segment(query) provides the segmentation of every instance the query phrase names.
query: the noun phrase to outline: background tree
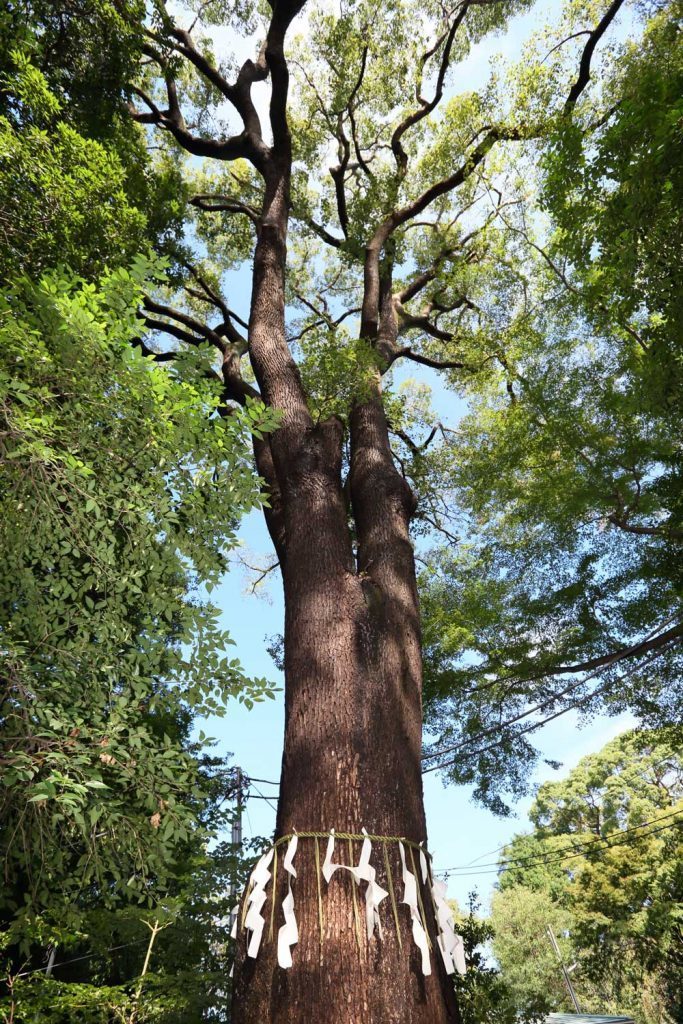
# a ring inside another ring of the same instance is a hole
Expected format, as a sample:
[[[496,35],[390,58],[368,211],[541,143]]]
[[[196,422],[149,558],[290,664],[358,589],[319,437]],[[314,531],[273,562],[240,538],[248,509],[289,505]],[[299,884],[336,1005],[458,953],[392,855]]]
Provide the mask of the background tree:
[[[210,1006],[216,1019],[226,1019],[226,904],[235,870],[234,850],[206,851],[210,838],[226,824],[225,800],[234,792],[234,773],[206,753],[203,738],[191,739],[196,717],[220,712],[228,695],[251,702],[272,694],[265,681],[246,680],[200,584],[210,587],[224,571],[240,515],[261,502],[247,447],[252,429],[273,427],[273,417],[254,406],[227,419],[219,415],[223,388],[190,358],[166,368],[144,358],[138,311],[143,291],[162,280],[161,265],[140,255],[126,267],[118,266],[149,239],[149,223],[123,187],[127,180],[115,147],[82,136],[36,64],[18,49],[4,78],[0,191],[11,199],[0,255],[5,282],[0,303],[0,550],[4,569],[0,586],[0,806],[2,874],[0,916],[2,963],[12,991],[0,1001],[0,1012],[15,1023],[152,1019],[135,995],[149,933],[143,919],[174,923],[157,941],[143,993],[157,1021],[201,1020]],[[69,259],[88,280],[54,264]]]
[[[539,1022],[545,1015],[542,1011],[546,1004],[546,991],[541,998],[528,988],[521,991],[502,976],[498,967],[491,962],[490,946],[494,931],[489,920],[481,918],[476,897],[472,894],[469,901],[468,913],[464,915],[455,904],[454,914],[458,929],[463,938],[467,963],[467,973],[455,979],[459,1009],[463,1024],[514,1024],[518,1021]]]
[[[548,923],[556,931],[566,964],[578,963],[571,977],[582,1007],[587,1012],[628,1013],[646,1024],[664,1024],[681,1019],[681,847],[683,819],[683,777],[679,746],[664,732],[629,732],[606,745],[599,753],[585,757],[564,781],[543,784],[529,815],[535,827],[530,835],[517,837],[505,850],[499,887],[492,906],[493,948],[504,978],[519,998],[546,995],[548,1009],[556,1009],[562,996],[561,976],[545,932]]]
[[[505,810],[505,791],[524,791],[534,757],[533,734],[545,723],[576,708],[581,716],[630,710],[649,727],[681,722],[681,447],[680,443],[681,349],[680,171],[675,156],[681,131],[680,90],[682,81],[680,9],[674,4],[655,11],[641,40],[627,45],[603,77],[600,105],[560,120],[540,152],[540,183],[516,213],[500,212],[509,239],[523,247],[523,262],[518,265],[525,297],[504,319],[500,343],[506,357],[470,379],[470,407],[450,445],[458,452],[447,468],[455,526],[462,543],[436,551],[422,577],[426,659],[426,715],[436,739],[429,768],[444,767],[454,781],[477,783],[477,797],[497,810]]]

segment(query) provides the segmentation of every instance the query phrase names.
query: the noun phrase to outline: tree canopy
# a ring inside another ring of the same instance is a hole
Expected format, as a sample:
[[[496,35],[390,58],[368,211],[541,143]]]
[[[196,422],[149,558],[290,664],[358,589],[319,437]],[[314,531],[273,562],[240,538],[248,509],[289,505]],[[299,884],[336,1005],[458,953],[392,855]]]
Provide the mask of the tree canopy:
[[[581,760],[563,781],[542,784],[530,813],[534,832],[516,837],[503,853],[498,891],[493,900],[494,951],[503,976],[521,1002],[534,997],[553,1009],[562,1003],[571,1010],[557,959],[545,931],[548,925],[555,931],[566,966],[577,963],[571,977],[582,1007],[593,1012],[631,1013],[646,1024],[660,1024],[681,1019],[681,937],[683,774],[679,745],[665,732],[643,731],[626,733]]]
[[[11,1020],[92,1021],[114,1012],[135,1019],[135,987],[149,935],[142,919],[174,923],[173,935],[158,938],[153,971],[167,976],[149,1006],[166,1021],[200,1019],[207,1005],[226,1008],[219,929],[236,875],[235,853],[223,844],[209,856],[207,844],[230,820],[223,804],[235,788],[234,773],[193,735],[197,717],[223,713],[229,696],[250,703],[273,693],[268,682],[246,679],[207,593],[225,571],[240,516],[263,502],[250,459],[251,431],[273,429],[275,418],[256,403],[228,418],[221,416],[222,383],[191,356],[169,368],[146,359],[138,311],[144,292],[166,278],[162,262],[139,252],[155,237],[150,222],[127,193],[128,178],[114,145],[81,134],[68,102],[62,105],[43,73],[18,49],[11,59],[13,77],[4,79],[0,189],[8,198],[0,259],[5,279],[0,304],[0,645],[2,660],[0,722],[2,894],[0,900],[1,943],[12,991],[0,1004]],[[177,945],[206,968],[201,987],[188,959],[178,964]],[[56,965],[50,983],[43,978],[49,950]]]
[[[452,460],[447,467],[452,519],[461,543],[437,550],[422,576],[426,637],[428,719],[437,738],[429,768],[442,764],[456,781],[476,781],[479,799],[504,811],[503,790],[523,791],[535,730],[574,707],[584,716],[630,710],[650,727],[681,721],[681,452],[679,423],[681,390],[680,303],[680,173],[674,155],[680,133],[681,41],[675,4],[653,14],[641,41],[626,44],[603,77],[599,104],[577,119],[562,119],[540,151],[538,188],[513,211],[500,213],[509,238],[522,247],[518,271],[524,295],[501,326],[499,367],[471,378],[470,407],[451,440]]]

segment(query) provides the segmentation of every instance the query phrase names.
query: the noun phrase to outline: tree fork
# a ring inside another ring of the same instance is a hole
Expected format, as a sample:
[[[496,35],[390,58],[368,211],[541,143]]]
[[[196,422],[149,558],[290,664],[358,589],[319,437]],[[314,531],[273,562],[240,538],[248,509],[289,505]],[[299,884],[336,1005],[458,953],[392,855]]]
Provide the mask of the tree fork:
[[[379,389],[356,402],[351,417],[351,500],[358,541],[356,565],[341,474],[343,426],[334,418],[315,425],[309,413],[299,375],[286,344],[284,314],[288,170],[267,184],[261,230],[256,247],[249,336],[251,360],[264,398],[282,413],[282,427],[269,439],[279,505],[284,522],[285,666],[285,735],[276,838],[297,831],[337,830],[403,836],[417,842],[426,840],[421,771],[421,656],[419,610],[409,523],[415,506],[411,491],[394,466]],[[299,940],[293,951],[293,968],[284,971],[277,965],[277,931],[283,922],[281,906],[289,884],[281,869],[268,888],[266,931],[257,959],[247,958],[245,936],[240,934],[234,984],[233,1013],[236,1024],[299,1024],[320,1018],[331,1024],[445,1024],[459,1020],[453,987],[437,951],[435,919],[427,887],[421,891],[431,943],[432,974],[424,977],[407,907],[398,902],[399,941],[389,900],[380,909],[385,937],[367,941],[359,891],[354,894],[352,879],[339,872],[327,886],[317,873],[315,841],[301,840],[296,856],[293,888]],[[391,330],[380,295],[391,295],[390,273],[381,282],[371,270],[369,291],[377,296],[377,328]],[[393,843],[386,849],[397,901],[404,895],[398,848]],[[381,848],[375,846],[372,861],[382,887],[390,888]],[[339,843],[335,857],[357,862],[361,846],[344,850]]]

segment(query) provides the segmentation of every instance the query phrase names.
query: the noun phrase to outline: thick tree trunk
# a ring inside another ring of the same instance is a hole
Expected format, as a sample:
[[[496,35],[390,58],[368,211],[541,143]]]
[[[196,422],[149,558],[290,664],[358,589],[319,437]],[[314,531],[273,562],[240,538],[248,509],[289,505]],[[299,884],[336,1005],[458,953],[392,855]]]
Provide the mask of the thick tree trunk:
[[[285,513],[286,556],[283,567],[285,615],[286,730],[276,835],[302,831],[341,831],[426,839],[420,766],[421,738],[421,671],[420,632],[412,548],[407,531],[413,498],[390,461],[382,405],[376,400],[357,407],[353,414],[351,489],[359,558],[354,559],[341,480],[341,427],[335,420],[307,430],[305,440],[287,460],[287,471],[278,473]],[[301,839],[295,859],[294,901],[299,933],[291,970],[277,965],[277,932],[283,921],[281,905],[287,890],[280,847],[273,935],[270,940],[272,879],[264,912],[267,924],[258,959],[245,958],[244,936],[235,976],[234,1019],[237,1024],[304,1024],[315,1021],[337,1024],[441,1024],[457,1020],[452,981],[445,975],[438,952],[429,892],[422,889],[432,940],[432,975],[425,977],[412,935],[410,912],[405,904],[397,844],[388,845],[401,937],[399,946],[390,899],[380,904],[383,938],[366,939],[363,893],[357,889],[359,930],[356,926],[351,876],[339,871],[319,896],[314,839]],[[374,844],[372,860],[382,887],[389,889],[382,844]],[[334,859],[350,863],[349,843],[339,840]],[[352,844],[354,862],[358,861],[361,843]]]
[[[281,427],[254,451],[272,498],[266,521],[280,560],[285,596],[285,739],[276,830],[278,838],[299,831],[335,831],[404,837],[417,843],[426,840],[421,771],[421,661],[419,611],[409,527],[413,496],[393,465],[379,392],[357,404],[352,412],[350,491],[358,550],[354,552],[346,497],[341,482],[343,426],[335,418],[315,425],[285,336],[284,299],[290,148],[284,113],[286,70],[279,40],[273,34],[267,53],[277,103],[270,107],[276,145],[265,175],[265,196],[254,263],[248,350],[263,399],[281,413]],[[398,935],[390,898],[380,905],[383,937],[366,938],[363,887],[358,889],[355,917],[352,877],[339,870],[327,885],[317,872],[315,840],[301,838],[295,859],[294,902],[299,934],[291,969],[277,966],[277,938],[288,881],[280,853],[273,909],[273,879],[267,885],[266,926],[257,959],[246,956],[246,934],[240,932],[234,976],[233,1016],[235,1024],[445,1024],[459,1021],[452,986],[437,950],[434,914],[428,889],[421,890],[432,944],[430,976],[423,975],[408,908],[404,903],[398,844],[386,845],[397,904]],[[389,889],[382,843],[374,844],[372,859],[380,886]],[[361,844],[338,841],[334,860],[358,861]],[[379,302],[376,267],[369,277],[367,309]]]

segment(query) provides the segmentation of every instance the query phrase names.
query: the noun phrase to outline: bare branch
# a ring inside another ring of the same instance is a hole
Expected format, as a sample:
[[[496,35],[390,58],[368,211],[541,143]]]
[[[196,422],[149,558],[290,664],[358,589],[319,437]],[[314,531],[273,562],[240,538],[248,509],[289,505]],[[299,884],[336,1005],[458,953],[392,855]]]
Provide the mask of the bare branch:
[[[356,82],[349,97],[346,108],[348,112],[354,149],[358,163],[368,178],[374,181],[374,176],[362,154],[362,152],[358,141],[357,128],[354,115],[355,111],[355,102],[363,81],[367,64],[368,46],[366,45],[363,50],[361,60],[361,64],[358,77]]]
[[[208,342],[216,348],[224,355],[226,355],[227,343],[216,331],[187,313],[152,300],[148,295],[143,298],[144,309],[159,316],[167,317],[171,324],[167,324],[163,321],[156,321],[162,326],[155,329],[166,330],[178,338],[178,323],[189,329],[185,337],[180,339],[195,345]],[[194,336],[188,332],[195,332]]]
[[[172,362],[178,354],[174,352],[159,352],[149,347],[141,337],[132,338],[132,344],[134,348],[139,348],[144,356],[155,362]],[[148,326],[155,328],[145,320]]]
[[[414,454],[418,454],[426,449],[432,442],[438,431],[438,426],[433,427],[425,441],[419,445],[403,430],[395,428],[389,423],[388,425],[391,433],[400,438]]]
[[[235,198],[218,194],[213,195],[207,194],[198,194],[189,200],[190,204],[205,212],[226,212],[246,215],[253,223],[258,231],[260,224],[259,214],[253,207]]]
[[[144,324],[151,330],[167,334],[175,339],[194,346],[206,343],[206,337],[198,337],[183,329],[176,324],[162,320],[147,316],[143,316]],[[173,359],[177,356],[177,352],[170,353]]]
[[[668,528],[666,524],[656,527],[640,526],[629,523],[627,518],[613,513],[607,517],[610,523],[616,527],[626,532],[637,535],[661,537],[675,541],[679,541],[683,540],[683,531]]]
[[[537,673],[520,678],[520,682],[528,682],[552,676],[590,671],[600,668],[608,667],[619,662],[659,649],[673,642],[679,641],[683,635],[683,622],[679,622],[664,632],[655,635],[651,633],[646,639],[636,644],[621,648],[611,653],[571,665],[562,665],[549,668]]]
[[[455,360],[438,360],[418,353],[408,346],[395,351],[390,358],[389,365],[391,365],[400,358],[406,358],[416,363],[440,370],[445,369],[460,369],[465,368],[466,364]]]
[[[318,310],[310,303],[302,297],[298,296],[319,318],[319,319],[303,328],[298,334],[288,337],[288,343],[293,343],[299,340],[307,333],[319,326],[326,326],[331,330],[337,327],[346,319],[351,316],[359,314],[361,311],[360,306],[347,310],[334,320],[326,313]]]
[[[268,72],[263,55],[255,62],[249,59],[242,65],[235,84],[229,83],[212,63],[197,50],[190,32],[174,26],[169,30],[175,41],[172,45],[175,50],[185,56],[216,89],[231,102],[240,115],[246,132],[262,138],[262,131],[259,117],[251,97],[251,84],[266,79]]]
[[[571,34],[553,46],[548,52],[540,63],[541,63],[541,67],[551,55],[571,40],[582,36],[591,34],[590,30],[583,30],[575,33]]]
[[[293,207],[292,213],[293,217],[300,221],[312,230],[318,237],[329,245],[338,249],[344,247],[345,239],[334,236],[322,225],[306,214],[302,213]]]
[[[623,4],[625,0],[613,0],[603,17],[593,31],[589,32],[589,39],[584,48],[580,63],[578,76],[571,88],[564,106],[564,114],[570,114],[578,99],[590,80],[591,72],[591,60],[596,46]]]
[[[425,65],[429,59],[445,39],[445,44],[441,59],[434,96],[431,101],[426,101],[420,94],[420,89],[418,85],[418,99],[420,107],[405,117],[392,134],[391,144],[401,176],[405,175],[408,163],[408,157],[402,145],[401,138],[409,128],[424,119],[437,107],[443,95],[445,77],[449,66],[452,47],[455,36],[467,12],[469,5],[468,0],[464,0],[459,9],[447,34],[441,36],[433,48],[423,55],[421,62],[420,78]]]
[[[270,119],[275,151],[285,153],[291,157],[291,142],[287,118],[287,105],[289,82],[289,72],[284,52],[284,41],[286,33],[292,21],[303,7],[304,0],[279,0],[273,6],[273,13],[266,40],[264,51],[266,64],[270,72],[272,85],[270,105]]]
[[[240,134],[224,139],[209,139],[192,134],[186,127],[178,100],[176,83],[164,58],[154,47],[146,44],[141,49],[159,65],[166,84],[168,104],[167,110],[161,110],[149,96],[139,87],[134,87],[133,91],[149,109],[147,113],[139,111],[133,105],[129,105],[129,112],[138,123],[153,124],[169,132],[184,149],[194,155],[228,161],[243,158],[252,162],[256,168],[263,172],[268,156],[268,148],[263,141],[259,132],[246,130]]]

